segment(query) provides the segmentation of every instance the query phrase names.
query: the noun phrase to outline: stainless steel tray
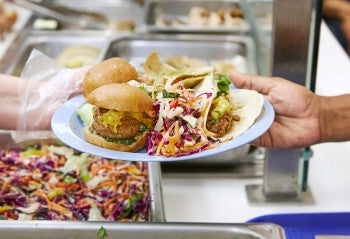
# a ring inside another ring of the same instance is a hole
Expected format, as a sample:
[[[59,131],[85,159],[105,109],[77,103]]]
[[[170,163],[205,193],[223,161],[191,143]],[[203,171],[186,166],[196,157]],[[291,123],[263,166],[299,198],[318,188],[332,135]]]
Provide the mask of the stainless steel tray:
[[[162,177],[161,173],[160,164],[157,162],[147,162],[148,171],[150,196],[151,198],[150,215],[149,222],[165,222],[165,217],[163,201],[162,192],[162,186],[161,181]],[[15,143],[12,139],[11,135],[5,131],[0,131],[0,148],[3,149],[21,148],[25,147],[29,145],[38,144],[44,144],[63,145],[58,139],[53,139],[33,140],[25,142],[19,143]],[[18,226],[23,224],[18,221],[17,222],[9,223],[9,225]],[[47,223],[42,225],[50,226],[57,225],[57,220],[53,223]],[[1,221],[0,228],[7,222],[5,221]],[[28,225],[38,225],[37,223],[29,224]],[[70,224],[74,225],[74,222],[69,222]]]
[[[248,22],[244,17],[244,9],[241,8],[241,0],[206,0],[202,1],[196,0],[150,0],[146,1],[145,10],[145,26],[148,31],[163,32],[179,32],[196,33],[200,32],[223,33],[238,33],[245,34],[250,31],[250,26]],[[220,8],[227,9],[235,6],[239,8],[243,11],[243,20],[241,24],[229,26],[192,26],[187,24],[188,20],[188,15],[192,7],[202,7],[210,11],[218,11]],[[167,25],[161,26],[157,24],[157,19],[164,18],[168,20],[180,20],[186,24],[181,25]]]
[[[13,0],[25,7],[33,10],[34,16],[31,20],[31,25],[34,29],[45,28],[45,26],[33,24],[37,18],[54,19],[58,22],[58,26],[53,28],[53,30],[58,29],[64,30],[71,29],[94,29],[118,31],[137,31],[143,24],[143,15],[144,11],[142,5],[137,0],[133,1],[110,1],[106,0],[96,1],[87,1],[77,0],[73,1],[57,0],[26,1],[20,0]]]
[[[51,58],[56,59],[59,54],[67,47],[75,45],[85,45],[95,47],[99,49],[99,54],[97,57],[95,62],[100,62],[103,57],[102,52],[104,47],[108,46],[108,42],[105,37],[101,37],[101,33],[88,32],[84,33],[80,32],[76,33],[68,31],[60,32],[42,32],[38,31],[40,32],[35,32],[27,36],[21,41],[18,43],[17,47],[13,51],[9,51],[5,57],[9,59],[1,64],[8,64],[5,71],[6,74],[17,76],[20,76],[23,68],[29,56],[33,49],[37,49]]]
[[[274,224],[265,223],[249,224],[230,224],[208,223],[135,223],[81,222],[56,222],[54,223],[46,221],[22,221],[20,224],[12,221],[3,221],[0,225],[0,239],[25,239],[42,239],[46,238],[55,239],[96,239],[98,231],[102,226],[106,231],[108,236],[105,238],[126,239],[176,239],[180,238],[185,239],[201,239],[203,238],[210,239],[284,239],[285,236],[282,228]]]
[[[250,73],[256,73],[256,67],[255,46],[251,37],[247,36],[214,36],[206,34],[193,35],[179,34],[174,35],[162,34],[132,34],[130,35],[118,36],[111,40],[109,47],[106,50],[104,58],[106,59],[112,57],[118,56],[128,60],[145,60],[153,51],[157,51],[160,57],[164,59],[171,56],[185,55],[186,56],[200,59],[208,63],[211,61],[227,59],[231,59],[239,55],[243,57],[245,63],[246,69],[238,69],[243,72],[246,71]]]

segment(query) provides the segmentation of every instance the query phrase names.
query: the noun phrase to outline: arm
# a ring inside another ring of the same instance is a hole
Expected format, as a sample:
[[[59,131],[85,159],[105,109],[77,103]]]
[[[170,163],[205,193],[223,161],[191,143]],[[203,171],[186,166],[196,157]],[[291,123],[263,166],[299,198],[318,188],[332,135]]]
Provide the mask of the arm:
[[[342,20],[350,17],[349,15],[350,13],[350,3],[346,1],[342,0],[323,0],[323,15],[327,17],[334,18],[339,19],[337,20]]]
[[[37,81],[0,74],[0,104],[1,108],[0,113],[0,129],[10,130],[14,130],[18,129],[23,130],[50,130],[50,126],[51,118],[57,108],[70,98],[81,92],[80,87],[88,67],[76,69],[69,69],[69,71],[64,74],[59,74],[49,80],[44,81],[38,80]]]
[[[328,18],[338,20],[340,24],[340,27],[345,39],[348,43],[348,52],[350,55],[350,6],[350,2],[345,0],[323,0],[323,15]]]
[[[0,116],[1,120],[0,121],[0,129],[12,130],[16,129],[18,118],[18,114],[20,105],[19,90],[19,78],[14,77],[0,74],[0,103],[1,107]]]
[[[332,97],[318,96],[304,87],[287,80],[275,77],[263,77],[259,76],[242,74],[235,72],[231,72],[230,76],[233,83],[239,88],[245,88],[255,90],[263,94],[272,105],[275,111],[275,119],[269,130],[263,135],[252,143],[263,147],[282,148],[299,148],[323,142],[350,140],[350,95],[344,95]]]
[[[320,97],[321,104],[321,108],[319,116],[320,118],[320,127],[322,130],[321,139],[323,142],[330,141],[343,141],[350,140],[350,94],[341,95],[332,97]]]

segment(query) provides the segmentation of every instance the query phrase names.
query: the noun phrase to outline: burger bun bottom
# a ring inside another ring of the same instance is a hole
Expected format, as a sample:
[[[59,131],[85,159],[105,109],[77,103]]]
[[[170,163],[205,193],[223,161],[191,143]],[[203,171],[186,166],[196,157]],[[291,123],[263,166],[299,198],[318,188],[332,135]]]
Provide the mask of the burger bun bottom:
[[[126,152],[135,152],[141,150],[145,145],[147,136],[147,132],[146,132],[135,137],[136,141],[133,143],[129,145],[127,145],[115,142],[110,142],[106,140],[106,139],[92,131],[90,131],[89,127],[85,126],[83,129],[83,132],[87,142],[97,146],[113,150],[121,151]]]

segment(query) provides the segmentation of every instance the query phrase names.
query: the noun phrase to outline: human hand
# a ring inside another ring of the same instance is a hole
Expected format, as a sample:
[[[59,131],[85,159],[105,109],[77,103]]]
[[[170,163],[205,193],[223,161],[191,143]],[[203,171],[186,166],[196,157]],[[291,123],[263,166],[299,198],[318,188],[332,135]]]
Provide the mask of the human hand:
[[[19,91],[20,93],[20,112],[21,118],[18,119],[17,130],[22,131],[50,130],[50,124],[52,116],[59,106],[63,104],[69,99],[81,93],[81,86],[86,73],[90,67],[81,67],[83,68],[69,69],[61,69],[58,73],[46,80],[30,80],[20,79]]]
[[[11,91],[15,91],[17,95],[13,101],[13,112],[7,114],[8,118],[13,118],[14,123],[5,125],[6,128],[10,129],[13,127],[12,124],[16,125],[15,131],[11,132],[12,137],[15,142],[21,142],[35,139],[36,140],[54,137],[51,131],[51,118],[58,107],[65,103],[68,99],[81,92],[81,87],[86,71],[90,68],[86,67],[85,68],[73,69],[63,69],[53,75],[49,73],[45,78],[42,74],[38,79],[21,78],[16,80],[16,87]]]
[[[264,77],[260,76],[243,74],[236,72],[231,72],[230,77],[233,83],[239,88],[243,88],[255,90],[264,95],[272,105],[275,111],[275,119],[268,131],[259,138],[251,143],[258,146],[273,148],[298,148],[308,146],[315,143],[319,143],[321,139],[321,134],[319,118],[320,104],[319,97],[304,87],[284,79],[275,77]]]

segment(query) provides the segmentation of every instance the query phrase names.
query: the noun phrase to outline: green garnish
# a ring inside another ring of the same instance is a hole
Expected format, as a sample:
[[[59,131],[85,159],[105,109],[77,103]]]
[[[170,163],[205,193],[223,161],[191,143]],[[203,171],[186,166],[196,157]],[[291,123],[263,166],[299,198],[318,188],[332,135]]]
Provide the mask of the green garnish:
[[[231,81],[227,75],[219,74],[218,74],[215,79],[217,80],[217,85],[219,89],[218,95],[222,93],[224,93],[228,92],[229,88],[229,86],[231,83]]]
[[[125,208],[125,212],[121,214],[118,218],[118,219],[122,219],[122,218],[126,217],[133,211],[135,203],[143,197],[143,195],[141,194],[138,194],[134,195],[129,198]]]
[[[152,92],[148,90],[145,86],[140,86],[139,88],[144,91],[148,94],[151,95],[152,93]]]
[[[163,97],[164,98],[177,98],[181,95],[178,93],[172,92],[168,92],[164,90],[162,91]]]
[[[142,133],[148,130],[148,128],[146,124],[142,123],[141,123],[140,127],[139,132]]]
[[[108,235],[106,230],[103,226],[98,230],[98,234],[96,235],[98,235],[98,239],[106,239],[104,238],[108,237]]]
[[[122,139],[106,138],[105,137],[106,141],[111,142],[118,143],[126,145],[130,145],[134,143],[135,141],[136,143],[136,139],[132,137],[133,138]]]

